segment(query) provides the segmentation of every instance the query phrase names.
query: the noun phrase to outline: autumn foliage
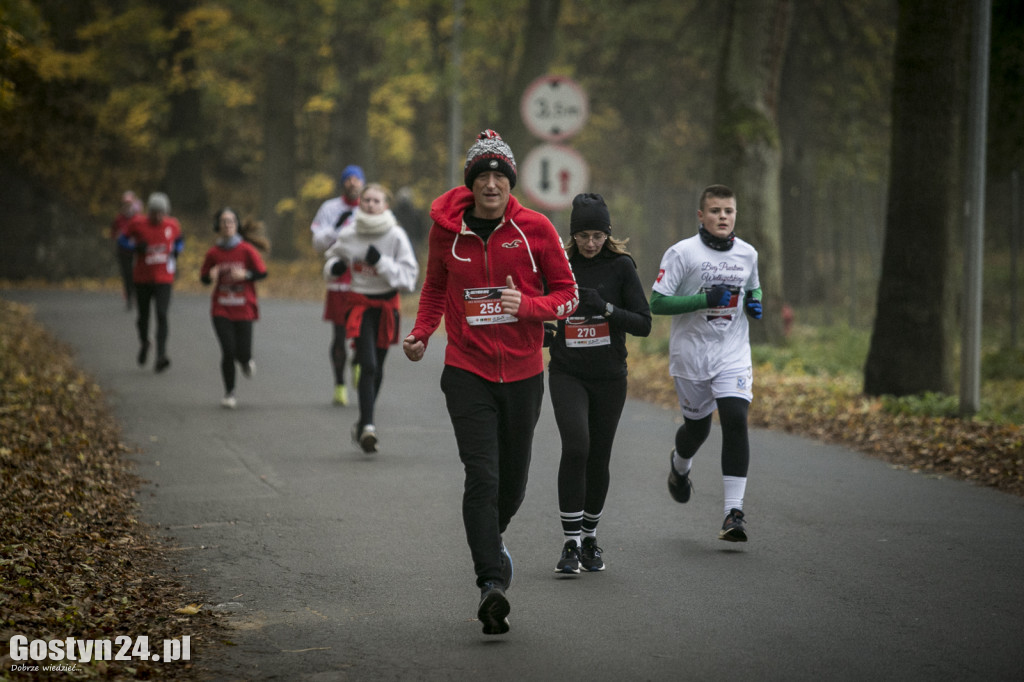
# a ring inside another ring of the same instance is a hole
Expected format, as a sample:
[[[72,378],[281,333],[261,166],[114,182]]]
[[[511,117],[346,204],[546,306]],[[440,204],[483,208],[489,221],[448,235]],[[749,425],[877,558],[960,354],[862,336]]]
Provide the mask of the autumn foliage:
[[[1012,424],[1002,425],[954,418],[895,414],[885,408],[882,400],[863,396],[855,377],[807,374],[797,371],[782,371],[765,364],[755,368],[755,398],[750,410],[750,423],[755,427],[779,430],[832,443],[844,445],[885,460],[897,467],[927,474],[948,476],[971,481],[1024,497],[1024,427]],[[630,391],[632,395],[679,411],[665,356],[632,352],[630,358]]]
[[[173,578],[163,541],[137,519],[136,493],[141,482],[132,471],[120,433],[98,386],[74,366],[69,353],[32,321],[30,308],[0,300],[0,589],[0,642],[20,634],[32,639],[113,639],[119,635],[148,636],[151,642],[191,635],[193,653],[216,631],[215,615],[201,609],[193,615],[181,614],[198,599]],[[77,678],[147,679],[191,676],[193,663],[109,662],[76,663]],[[2,670],[11,670],[10,652],[5,648],[0,654]]]

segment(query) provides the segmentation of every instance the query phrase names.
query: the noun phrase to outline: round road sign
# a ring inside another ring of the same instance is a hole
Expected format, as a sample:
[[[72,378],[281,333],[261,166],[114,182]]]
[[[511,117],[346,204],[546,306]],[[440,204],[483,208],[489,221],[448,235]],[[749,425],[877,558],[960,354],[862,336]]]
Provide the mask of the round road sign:
[[[561,145],[543,144],[530,151],[521,167],[520,176],[527,194],[532,201],[545,210],[558,210],[570,207],[573,199],[577,194],[586,191],[589,181],[589,169],[587,163],[575,150]]]
[[[567,77],[547,75],[534,80],[526,89],[520,103],[521,116],[528,129],[539,138],[551,142],[556,142],[572,136],[580,131],[589,113],[586,94],[579,85]]]

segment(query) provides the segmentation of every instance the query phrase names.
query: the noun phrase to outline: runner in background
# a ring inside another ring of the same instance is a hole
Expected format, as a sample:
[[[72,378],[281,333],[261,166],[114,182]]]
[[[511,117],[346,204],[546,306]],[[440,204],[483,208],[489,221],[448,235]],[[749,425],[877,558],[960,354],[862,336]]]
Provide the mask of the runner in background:
[[[375,405],[382,384],[384,363],[389,347],[399,342],[399,290],[413,292],[419,272],[418,264],[408,237],[390,209],[390,192],[380,184],[372,183],[362,189],[355,221],[341,230],[334,244],[326,251],[325,278],[336,278],[348,272],[352,280],[346,316],[346,337],[355,340],[354,364],[360,368],[357,384],[359,399],[359,419],[352,427],[352,438],[366,454],[377,452],[378,438],[375,416]]]
[[[171,363],[167,353],[167,342],[169,335],[169,321],[168,314],[171,298],[172,287],[176,277],[176,261],[183,248],[183,239],[180,225],[177,219],[170,216],[170,201],[166,194],[154,191],[147,199],[147,214],[135,216],[129,224],[119,242],[135,250],[135,262],[133,268],[133,280],[137,301],[137,328],[140,344],[136,362],[141,366],[146,364],[151,344],[149,338],[149,324],[151,304],[155,302],[156,322],[156,351],[155,372],[160,373],[168,369]]]
[[[118,264],[122,285],[122,292],[126,310],[132,310],[135,296],[133,279],[134,249],[121,241],[131,220],[142,211],[142,203],[130,189],[122,194],[119,210],[111,226],[110,236],[115,246],[115,254]]]
[[[213,326],[221,351],[221,375],[224,387],[224,395],[220,405],[233,410],[237,404],[235,393],[236,363],[240,366],[243,376],[250,379],[257,370],[253,356],[253,323],[260,318],[255,282],[267,277],[267,270],[260,252],[269,250],[268,241],[257,233],[258,228],[251,223],[242,228],[238,214],[228,206],[215,214],[213,228],[218,235],[216,243],[206,253],[200,272],[202,284],[214,284],[211,300],[211,314]]]
[[[310,227],[312,234],[312,245],[317,255],[323,255],[334,243],[341,230],[354,222],[360,194],[365,183],[365,174],[359,166],[349,164],[340,175],[341,194],[324,202],[315,215]],[[329,355],[334,377],[333,402],[338,405],[348,405],[349,399],[345,378],[345,368],[347,357],[345,330],[345,321],[348,302],[347,295],[351,288],[351,274],[347,272],[340,276],[329,279],[327,283],[323,319],[332,324],[332,338]],[[358,368],[353,366],[353,375],[357,374]],[[358,380],[354,375],[353,380],[358,384]]]

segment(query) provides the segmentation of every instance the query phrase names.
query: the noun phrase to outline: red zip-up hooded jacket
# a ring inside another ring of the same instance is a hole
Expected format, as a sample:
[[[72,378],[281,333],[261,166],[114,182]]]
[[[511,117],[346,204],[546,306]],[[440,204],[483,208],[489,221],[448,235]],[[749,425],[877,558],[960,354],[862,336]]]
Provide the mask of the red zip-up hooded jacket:
[[[429,213],[434,222],[429,234],[429,256],[416,321],[411,336],[425,344],[444,318],[447,341],[445,364],[472,372],[492,382],[520,381],[543,372],[543,321],[567,318],[579,304],[576,283],[556,230],[545,216],[523,206],[511,195],[503,219],[486,243],[464,225],[463,214],[474,202],[472,191],[465,187],[457,187],[436,198]],[[474,326],[467,321],[467,290],[506,287],[509,274],[523,296],[515,322]]]

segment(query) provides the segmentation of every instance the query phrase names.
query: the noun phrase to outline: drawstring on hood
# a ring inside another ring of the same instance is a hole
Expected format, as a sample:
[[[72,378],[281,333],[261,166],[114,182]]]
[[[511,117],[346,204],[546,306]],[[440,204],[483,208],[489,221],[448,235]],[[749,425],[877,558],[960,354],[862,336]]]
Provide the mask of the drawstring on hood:
[[[514,220],[508,221],[521,236],[526,247],[531,263],[532,270],[535,274],[538,270],[529,240],[521,228]],[[463,222],[460,231],[457,232],[452,244],[451,250],[453,258],[462,262],[471,262],[472,258],[463,258],[458,255],[456,251],[456,246],[462,234],[473,233]],[[496,232],[507,223],[503,218],[501,223],[495,228],[494,232]]]
[[[514,220],[511,220],[512,224],[523,238],[530,259],[533,273],[534,272],[535,274],[538,270],[529,241],[526,237],[522,230]]]

